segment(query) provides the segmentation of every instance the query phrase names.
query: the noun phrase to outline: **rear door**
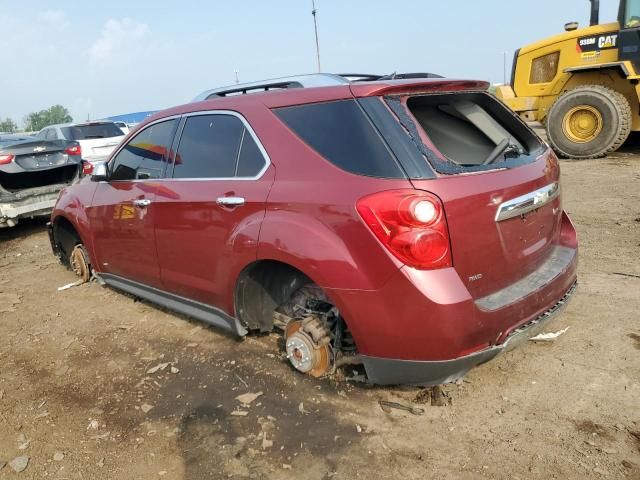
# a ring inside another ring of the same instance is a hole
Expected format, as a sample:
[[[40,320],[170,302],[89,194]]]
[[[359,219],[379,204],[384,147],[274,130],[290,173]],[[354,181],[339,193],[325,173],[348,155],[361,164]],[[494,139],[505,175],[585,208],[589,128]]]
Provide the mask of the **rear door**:
[[[108,170],[109,180],[98,184],[89,212],[100,271],[122,277],[154,287],[161,287],[160,272],[154,234],[154,219],[156,215],[156,207],[154,203],[158,191],[162,191],[161,177],[166,166],[170,148],[179,120],[175,118],[154,123],[144,128],[123,147],[109,163]]]
[[[171,177],[164,182],[165,194],[156,196],[156,236],[163,283],[166,289],[177,294],[228,310],[232,308],[224,303],[238,269],[256,259],[259,230],[265,211],[265,202],[275,174],[266,153],[246,120],[234,112],[199,112],[186,117],[176,150]]]

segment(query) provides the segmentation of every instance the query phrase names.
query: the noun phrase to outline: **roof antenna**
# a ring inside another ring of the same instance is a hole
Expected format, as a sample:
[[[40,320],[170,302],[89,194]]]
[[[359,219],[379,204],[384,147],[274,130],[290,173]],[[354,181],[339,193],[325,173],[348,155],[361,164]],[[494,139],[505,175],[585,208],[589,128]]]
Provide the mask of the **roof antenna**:
[[[315,36],[316,49],[317,61],[317,66],[319,74],[321,72],[320,55],[319,45],[318,32],[316,14],[317,14],[317,10],[315,7],[315,0],[312,0],[312,13],[314,22]]]

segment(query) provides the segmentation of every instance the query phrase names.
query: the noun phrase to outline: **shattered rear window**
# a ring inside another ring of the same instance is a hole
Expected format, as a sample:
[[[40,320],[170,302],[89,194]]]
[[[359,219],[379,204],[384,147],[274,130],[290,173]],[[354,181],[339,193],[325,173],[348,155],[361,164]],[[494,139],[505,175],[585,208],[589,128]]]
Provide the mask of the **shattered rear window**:
[[[451,174],[490,170],[500,168],[511,168],[532,162],[543,152],[544,145],[526,125],[503,105],[488,94],[480,92],[437,94],[418,95],[405,98],[394,96],[384,98],[388,105],[398,118],[429,163],[440,173]]]

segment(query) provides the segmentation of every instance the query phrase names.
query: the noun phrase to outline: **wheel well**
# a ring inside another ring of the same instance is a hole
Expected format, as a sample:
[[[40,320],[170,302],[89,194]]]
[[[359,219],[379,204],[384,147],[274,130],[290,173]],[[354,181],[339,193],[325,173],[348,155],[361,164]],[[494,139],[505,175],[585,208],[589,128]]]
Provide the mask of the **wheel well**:
[[[236,284],[235,295],[235,305],[236,315],[249,330],[258,330],[262,332],[272,331],[273,323],[273,314],[276,308],[290,298],[292,294],[303,286],[313,282],[309,277],[297,269],[287,264],[272,260],[260,260],[246,267],[241,273]]]
[[[58,217],[54,222],[54,240],[59,249],[60,255],[60,259],[64,264],[68,265],[70,256],[73,249],[77,244],[82,243],[82,240],[71,222],[64,217]]]

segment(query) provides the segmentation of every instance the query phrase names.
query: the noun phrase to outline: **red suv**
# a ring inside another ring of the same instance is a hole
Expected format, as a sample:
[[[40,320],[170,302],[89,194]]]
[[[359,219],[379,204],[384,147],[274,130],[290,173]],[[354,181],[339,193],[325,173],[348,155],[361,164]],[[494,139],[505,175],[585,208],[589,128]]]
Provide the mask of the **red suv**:
[[[247,84],[205,92],[197,101],[155,114],[129,134],[105,164],[96,166],[93,176],[63,190],[48,225],[54,252],[86,280],[92,273],[103,283],[236,333],[283,331],[288,358],[297,370],[319,377],[344,364],[362,364],[371,383],[428,385],[451,381],[541,328],[571,294],[576,284],[577,243],[575,230],[561,205],[558,158],[520,119],[487,92],[488,83],[430,78],[358,79],[318,74]]]

